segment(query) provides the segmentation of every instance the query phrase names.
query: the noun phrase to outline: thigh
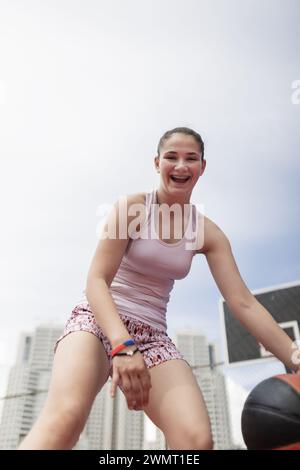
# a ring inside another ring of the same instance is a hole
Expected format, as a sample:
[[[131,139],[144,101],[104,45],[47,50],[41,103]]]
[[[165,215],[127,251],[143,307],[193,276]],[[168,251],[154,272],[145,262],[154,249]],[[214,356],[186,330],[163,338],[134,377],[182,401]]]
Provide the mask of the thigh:
[[[61,409],[63,410],[78,411],[78,414],[88,415],[94,399],[107,380],[109,372],[109,363],[106,352],[101,342],[97,336],[87,331],[72,331],[62,337],[56,345],[49,390],[45,406],[46,410],[54,413]]]
[[[194,443],[196,448],[211,447],[211,427],[208,413],[202,393],[190,366],[183,359],[174,359],[163,362],[149,369],[152,387],[150,390],[148,406],[144,408],[145,412],[155,425],[163,431],[169,446],[179,449],[194,448],[189,446]]]

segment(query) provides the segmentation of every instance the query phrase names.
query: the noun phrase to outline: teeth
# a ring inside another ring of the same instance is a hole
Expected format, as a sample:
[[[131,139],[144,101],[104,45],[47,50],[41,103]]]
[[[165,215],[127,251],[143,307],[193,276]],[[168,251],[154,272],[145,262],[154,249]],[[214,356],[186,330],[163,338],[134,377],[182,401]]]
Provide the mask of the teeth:
[[[178,177],[180,176],[170,175],[173,177],[179,179],[186,179],[190,177],[188,176],[183,177],[185,176]]]
[[[171,174],[171,178],[175,180],[184,181],[188,180],[190,178],[188,177],[176,177],[172,175]]]

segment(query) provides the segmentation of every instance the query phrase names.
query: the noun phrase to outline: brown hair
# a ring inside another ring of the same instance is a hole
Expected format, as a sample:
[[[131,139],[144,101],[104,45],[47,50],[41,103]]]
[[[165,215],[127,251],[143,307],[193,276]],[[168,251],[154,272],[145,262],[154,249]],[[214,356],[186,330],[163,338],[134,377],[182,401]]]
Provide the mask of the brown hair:
[[[160,152],[165,142],[166,141],[170,138],[172,134],[176,133],[180,133],[193,136],[199,145],[199,148],[201,152],[201,158],[203,162],[204,156],[204,143],[200,135],[200,134],[189,128],[185,127],[176,127],[176,128],[166,131],[160,139],[159,141],[158,148],[157,147],[158,156],[160,156]]]

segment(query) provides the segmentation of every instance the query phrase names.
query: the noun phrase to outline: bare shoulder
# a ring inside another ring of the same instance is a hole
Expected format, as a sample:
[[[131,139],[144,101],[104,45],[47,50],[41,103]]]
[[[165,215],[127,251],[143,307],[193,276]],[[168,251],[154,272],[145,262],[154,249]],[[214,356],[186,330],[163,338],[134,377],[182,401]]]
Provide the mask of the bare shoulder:
[[[127,214],[129,218],[131,217],[134,212],[132,209],[129,213],[129,211],[131,207],[136,205],[136,210],[140,210],[138,209],[142,207],[140,206],[146,206],[146,193],[144,192],[141,192],[137,193],[127,194],[124,198],[125,202],[126,200],[126,206],[125,204],[124,209],[127,209],[128,213]],[[120,197],[116,203],[118,206],[120,202]],[[123,206],[122,209],[123,210]]]
[[[139,192],[137,193],[131,193],[123,196],[123,202],[126,204],[120,204],[121,199],[119,198],[115,204],[117,211],[121,213],[126,217],[129,236],[131,236],[133,232],[140,230],[140,223],[132,225],[138,216],[139,222],[145,223],[144,222],[146,219],[146,192]]]
[[[133,204],[145,204],[146,198],[146,193],[144,192],[137,192],[139,193],[128,194],[127,197],[128,204],[132,205]]]
[[[135,193],[132,193],[119,196],[116,200],[115,205],[117,205],[119,201],[124,200],[126,200],[127,204],[140,203],[145,203],[146,199],[146,192],[139,192]]]
[[[118,198],[109,212],[103,224],[94,256],[93,257],[88,274],[88,281],[99,276],[106,280],[107,284],[110,285],[117,271],[129,243],[130,235],[129,225],[131,221],[135,216],[128,213],[123,214],[124,208],[122,202],[124,196]],[[143,204],[145,193],[135,193],[126,196],[128,210],[134,204]],[[124,214],[124,219],[121,218]]]
[[[206,254],[215,248],[219,245],[223,243],[230,243],[227,237],[220,227],[211,219],[204,215],[203,218],[203,228],[204,232],[203,237],[203,246],[195,253],[202,254]]]

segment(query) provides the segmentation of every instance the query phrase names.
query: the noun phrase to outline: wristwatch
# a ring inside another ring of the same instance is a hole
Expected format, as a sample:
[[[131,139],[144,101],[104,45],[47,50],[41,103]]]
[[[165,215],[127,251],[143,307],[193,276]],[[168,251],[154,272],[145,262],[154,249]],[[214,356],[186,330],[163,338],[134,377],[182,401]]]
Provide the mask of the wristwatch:
[[[120,352],[114,355],[114,357],[117,356],[122,355],[133,356],[133,354],[137,352],[138,351],[139,351],[137,347],[135,350],[130,350],[126,352]]]

